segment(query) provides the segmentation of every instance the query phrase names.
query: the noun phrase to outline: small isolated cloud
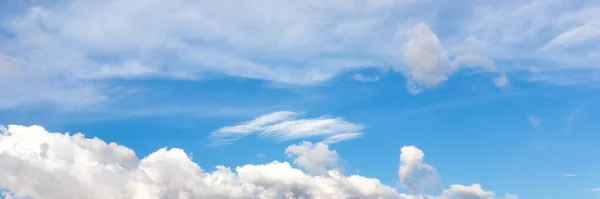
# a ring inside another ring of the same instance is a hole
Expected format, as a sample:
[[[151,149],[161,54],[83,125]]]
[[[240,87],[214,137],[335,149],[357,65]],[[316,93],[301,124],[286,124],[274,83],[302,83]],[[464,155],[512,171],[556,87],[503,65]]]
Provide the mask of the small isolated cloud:
[[[258,158],[265,158],[266,156],[266,154],[262,153],[260,153],[255,156]]]
[[[364,82],[374,82],[379,80],[381,78],[378,76],[365,76],[360,74],[356,74],[352,76],[352,79],[357,81]]]
[[[577,175],[573,174],[565,173],[567,174],[564,174],[561,176],[566,177],[577,177]]]
[[[494,79],[494,83],[497,87],[502,88],[504,88],[510,85],[509,80],[507,76],[505,75],[507,74],[501,74],[501,75],[495,78]]]
[[[213,132],[210,136],[212,140],[212,145],[220,145],[229,144],[243,137],[253,134],[258,134],[260,137],[273,139],[279,141],[286,141],[298,139],[304,139],[318,137],[324,137],[323,142],[330,144],[338,142],[357,138],[362,136],[364,127],[361,125],[349,122],[339,117],[335,118],[327,116],[322,116],[314,118],[300,119],[301,113],[286,111],[280,111],[262,115],[253,120],[233,126],[222,127]]]
[[[600,192],[600,187],[596,188],[589,188],[587,189],[593,192]]]
[[[438,196],[400,193],[395,189],[382,183],[379,179],[356,175],[345,175],[340,169],[334,169],[337,161],[337,153],[324,144],[304,142],[288,147],[285,152],[295,158],[294,163],[305,170],[314,169],[322,174],[306,173],[287,162],[274,161],[269,163],[256,165],[248,164],[231,168],[220,165],[207,171],[196,164],[184,150],[176,148],[162,148],[143,158],[138,158],[135,151],[125,146],[114,143],[107,143],[98,138],[87,138],[82,134],[52,133],[40,126],[27,126],[9,125],[8,128],[0,128],[0,180],[0,194],[6,198],[71,198],[94,199],[117,198],[149,199],[172,198],[196,198],[235,199],[252,198],[267,199],[290,198],[353,198],[422,199],[428,198],[451,199],[495,199],[493,191],[483,190],[480,184],[464,185],[452,184]],[[432,170],[431,166],[422,163],[423,151],[413,146],[403,147],[400,155],[403,168],[413,168],[404,171],[414,172],[419,169]],[[512,196],[504,199],[517,199]]]
[[[527,116],[530,123],[533,127],[539,127],[543,121],[541,118],[535,116],[529,115]]]
[[[296,145],[292,145],[286,148],[285,152],[288,157],[294,158],[294,164],[304,169],[308,172],[314,174],[324,174],[328,169],[335,168],[338,164],[338,155],[336,151],[329,149],[328,145],[322,143],[318,143],[314,144],[306,141]]]

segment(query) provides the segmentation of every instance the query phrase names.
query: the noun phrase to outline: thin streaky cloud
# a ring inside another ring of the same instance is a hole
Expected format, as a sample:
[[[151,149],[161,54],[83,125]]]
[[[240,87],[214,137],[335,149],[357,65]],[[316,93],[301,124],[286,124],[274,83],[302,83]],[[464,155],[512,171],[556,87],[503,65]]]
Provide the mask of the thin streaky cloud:
[[[228,126],[222,127],[212,132],[209,138],[212,140],[210,145],[215,146],[231,144],[237,140],[249,135],[256,134],[260,138],[266,138],[280,142],[300,139],[319,138],[324,138],[323,142],[330,143],[330,144],[357,138],[362,136],[363,125],[353,123],[339,117],[322,116],[314,118],[298,118],[302,113],[287,111],[278,111],[259,116],[255,119],[232,126]]]
[[[357,81],[364,82],[374,82],[379,81],[380,77],[378,76],[365,76],[360,74],[356,74],[352,76],[352,79]]]
[[[344,1],[337,0],[320,3],[311,1],[265,0],[246,2],[227,0],[216,2],[210,1],[144,2],[121,0],[100,1],[96,0],[67,1],[57,4],[23,4],[7,1],[7,8],[19,8],[0,16],[3,44],[0,48],[0,62],[12,62],[37,72],[31,77],[36,81],[55,83],[48,88],[40,89],[35,86],[23,86],[26,92],[20,89],[4,91],[3,105],[12,107],[43,102],[58,104],[71,104],[71,96],[76,95],[88,100],[78,102],[84,105],[104,103],[101,99],[114,98],[102,84],[111,80],[141,78],[160,78],[197,81],[213,74],[303,86],[317,85],[349,72],[378,68],[393,68],[405,75],[408,91],[415,94],[444,82],[461,68],[479,68],[495,74],[496,60],[531,60],[548,64],[539,71],[540,82],[555,83],[565,78],[564,72],[574,72],[580,84],[600,81],[600,76],[589,72],[598,69],[599,53],[595,45],[600,37],[598,12],[600,7],[596,1],[566,0],[525,2],[485,1],[470,2],[466,7],[458,9],[433,1],[402,0]],[[439,11],[465,13],[464,17],[447,18]],[[391,12],[413,20],[389,20]],[[561,75],[545,76],[551,70],[560,71]],[[373,61],[388,59],[395,60],[390,64]],[[85,87],[74,89],[72,85],[90,84]],[[582,6],[563,6],[573,2]],[[65,93],[50,97],[45,96],[53,93]],[[43,91],[45,95],[38,95],[35,91]],[[415,13],[409,11],[419,7]],[[438,24],[456,24],[447,26]]]
[[[340,134],[331,136],[322,141],[322,143],[327,144],[332,144],[344,141],[358,138],[364,135],[363,133],[346,133],[344,134]]]
[[[600,192],[600,187],[596,188],[587,188],[587,190],[594,192]]]

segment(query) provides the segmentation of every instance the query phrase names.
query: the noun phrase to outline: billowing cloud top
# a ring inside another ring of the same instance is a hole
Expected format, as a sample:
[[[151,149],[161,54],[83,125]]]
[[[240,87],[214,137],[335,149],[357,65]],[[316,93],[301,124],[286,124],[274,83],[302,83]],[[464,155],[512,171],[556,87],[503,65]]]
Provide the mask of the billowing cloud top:
[[[107,143],[97,138],[90,139],[79,133],[73,135],[47,132],[42,126],[27,126],[10,125],[6,128],[2,127],[0,138],[0,189],[5,197],[20,198],[30,197],[37,198],[67,198],[90,199],[135,198],[141,199],[178,198],[304,198],[327,199],[358,198],[437,199],[495,199],[495,193],[483,190],[481,185],[451,185],[448,189],[441,191],[439,196],[402,194],[392,187],[382,184],[380,180],[356,175],[345,176],[340,169],[336,169],[337,153],[330,150],[326,144],[305,142],[287,147],[286,152],[295,158],[294,163],[309,172],[318,172],[318,174],[309,174],[285,162],[274,161],[266,164],[237,166],[233,169],[223,166],[218,166],[212,171],[206,171],[201,168],[181,149],[174,148],[170,149],[162,148],[140,160],[132,149],[113,143]],[[400,179],[409,176],[414,179],[418,168],[432,170],[431,166],[423,163],[423,152],[414,146],[402,147],[400,158]],[[515,195],[507,194],[506,198],[515,199]]]

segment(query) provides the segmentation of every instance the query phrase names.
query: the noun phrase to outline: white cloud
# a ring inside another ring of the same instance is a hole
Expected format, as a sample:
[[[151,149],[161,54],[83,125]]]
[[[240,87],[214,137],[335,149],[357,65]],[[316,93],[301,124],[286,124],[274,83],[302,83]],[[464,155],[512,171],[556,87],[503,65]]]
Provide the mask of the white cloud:
[[[23,72],[16,60],[14,60],[6,55],[0,54],[0,81],[10,81],[15,79],[22,75]]]
[[[404,45],[403,57],[408,67],[401,69],[408,80],[407,85],[408,91],[413,94],[418,94],[425,88],[433,88],[442,83],[448,80],[450,76],[462,68],[483,68],[487,72],[495,72],[496,68],[494,61],[483,56],[481,50],[481,42],[473,37],[468,37],[461,43],[449,48],[448,50],[443,47],[436,34],[432,32],[428,25],[424,23],[419,23],[410,30],[410,38]],[[497,85],[499,80],[506,85],[509,82],[505,75],[501,75],[500,79],[494,80]]]
[[[444,190],[442,194],[443,198],[459,198],[480,199],[493,199],[494,197],[494,192],[488,191],[483,190],[480,184],[474,184],[470,186],[460,185],[451,185],[449,189]]]
[[[430,186],[437,186],[437,174],[435,170],[431,165],[424,163],[424,155],[423,151],[419,149],[414,146],[405,146],[401,148],[400,163],[399,171],[398,172],[399,178],[402,183],[407,189],[411,191],[415,191],[424,183]]]
[[[268,114],[262,115],[253,120],[239,125],[227,127],[223,127],[215,131],[215,136],[228,135],[233,133],[240,134],[246,134],[255,132],[260,131],[263,126],[268,125],[295,118],[299,115],[299,113],[288,111],[279,111]]]
[[[321,142],[325,144],[332,144],[347,140],[355,139],[363,136],[363,133],[342,133],[344,134],[339,134],[328,137],[322,141]]]
[[[592,52],[597,51],[597,44],[600,40],[598,36],[598,24],[600,18],[597,14],[600,10],[600,4],[596,1],[577,0],[573,1],[561,0],[554,1],[488,1],[482,4],[475,4],[469,9],[473,13],[459,25],[463,27],[460,35],[468,35],[476,37],[489,48],[483,49],[483,53],[493,60],[528,60],[539,61],[543,66],[539,68],[539,74],[533,74],[534,78],[546,83],[556,84],[556,81],[564,81],[566,74],[574,73],[578,76],[582,76],[577,84],[593,83],[598,81],[598,76],[590,73],[600,69],[597,64],[600,57],[594,57]],[[518,68],[507,66],[508,70],[523,70]],[[546,75],[554,72],[561,75]],[[536,78],[540,76],[546,78]]]
[[[564,174],[561,176],[566,177],[577,177],[577,175],[573,174],[565,173],[567,174]]]
[[[229,144],[245,136],[256,133],[261,137],[274,139],[280,141],[286,141],[298,139],[303,139],[317,137],[325,137],[324,142],[329,144],[357,138],[362,135],[363,126],[346,121],[341,118],[334,118],[327,116],[323,116],[315,118],[301,119],[297,119],[300,115],[300,113],[285,111],[280,111],[262,115],[253,120],[233,126],[222,127],[213,132],[210,137],[213,141],[212,145],[220,145]]]
[[[507,76],[505,75],[507,74],[501,74],[501,75],[495,78],[494,79],[494,84],[498,87],[503,88],[509,86],[509,80]]]
[[[583,25],[569,29],[557,36],[542,47],[542,50],[546,50],[553,47],[557,45],[561,45],[567,47],[575,45],[578,45],[582,43],[593,39],[600,38],[600,21],[591,21]]]
[[[85,105],[107,101],[106,96],[98,95],[100,89],[108,94],[115,93],[109,89],[105,89],[100,85],[93,85],[85,83],[78,83],[50,78],[44,77],[42,73],[31,68],[21,61],[4,55],[0,49],[0,90],[3,94],[0,97],[0,109],[6,108],[17,107],[23,104],[42,104],[49,103],[63,106],[67,105],[71,107],[82,107]]]
[[[369,198],[428,199],[471,198],[493,198],[493,192],[482,190],[480,185],[475,184],[470,186],[452,185],[439,196],[413,195],[399,193],[394,189],[381,183],[378,179],[354,175],[347,176],[342,174],[340,170],[329,170],[319,175],[307,174],[285,162],[274,161],[266,164],[237,166],[233,169],[218,165],[214,171],[206,171],[201,168],[181,149],[174,148],[170,149],[162,148],[141,159],[137,157],[134,151],[124,146],[113,143],[107,143],[97,138],[89,139],[79,133],[74,135],[48,132],[42,127],[9,125],[7,129],[3,127],[0,136],[0,164],[4,165],[0,173],[0,189],[9,190],[13,193],[12,198],[82,198],[86,199],[103,198],[142,198],[147,199],[170,198],[328,198]],[[293,145],[288,148],[301,165],[321,164],[320,159],[336,159],[324,144],[313,144],[305,142],[299,145]],[[421,151],[414,147],[410,147],[400,155],[413,164],[421,164],[415,151]]]
[[[328,145],[322,143],[318,143],[314,144],[309,142],[303,142],[297,145],[291,145],[284,151],[289,157],[294,158],[294,164],[304,169],[310,173],[315,174],[323,174],[330,169],[338,167],[338,155],[336,151],[329,149]]]
[[[173,2],[113,0],[106,1],[86,0],[82,1],[62,1],[51,6],[30,5],[22,8],[23,12],[13,12],[2,16],[0,27],[8,34],[0,34],[1,52],[21,60],[48,79],[67,79],[74,82],[97,83],[109,79],[154,78],[189,79],[209,78],[215,74],[263,80],[296,85],[314,85],[330,79],[342,73],[362,68],[381,67],[379,60],[383,57],[380,48],[392,37],[376,29],[387,29],[390,25],[386,12],[397,11],[408,5],[411,1],[382,0],[368,1],[284,1],[264,0],[257,2],[240,4],[236,1],[177,1]]]
[[[379,81],[380,77],[378,76],[371,76],[373,77],[364,76],[360,74],[356,74],[352,76],[352,80],[353,79],[357,81],[364,82],[372,82]]]
[[[104,88],[107,79],[157,78],[192,79],[211,78],[214,74],[263,80],[294,85],[316,85],[344,73],[365,68],[388,68],[394,64],[409,80],[407,87],[413,94],[436,86],[447,80],[457,66],[495,68],[494,60],[529,60],[548,63],[533,80],[553,82],[565,75],[545,76],[546,71],[573,71],[574,67],[588,70],[575,72],[582,77],[577,82],[598,82],[598,76],[590,75],[589,70],[598,70],[599,57],[597,49],[600,5],[595,1],[576,0],[538,1],[468,1],[459,9],[433,1],[393,0],[357,1],[290,1],[261,0],[253,3],[232,1],[178,1],[166,3],[161,1],[97,0],[63,1],[43,6],[24,3],[15,6],[27,6],[1,16],[0,53],[19,61],[20,66],[39,74],[31,77],[42,84],[50,82],[47,94],[52,96],[36,94],[37,86],[24,86],[9,92],[14,100],[3,105],[12,107],[39,102],[61,104],[71,103],[69,96],[82,95],[82,104],[95,104],[114,97],[109,88]],[[460,12],[462,16],[449,18],[439,12]],[[19,83],[0,83],[0,87],[11,88]],[[386,63],[390,56],[403,58],[403,60]],[[396,50],[391,55],[388,46]],[[409,28],[411,33],[407,38],[405,34]]]
[[[568,71],[563,70],[547,71],[540,71],[531,75],[528,79],[528,81],[545,83],[553,85],[564,86],[590,85],[594,85],[600,81],[600,70],[576,69]]]
[[[349,197],[372,198],[377,196],[388,197],[396,197],[395,190],[380,183],[379,180],[360,176],[344,176],[336,170],[329,171],[322,176],[312,176],[304,173],[285,162],[273,162],[261,165],[244,165],[234,169],[218,166],[215,171],[209,172],[202,170],[182,149],[161,149],[139,160],[131,149],[112,143],[106,143],[96,138],[87,140],[82,134],[71,135],[67,134],[51,133],[38,126],[27,127],[11,125],[0,136],[0,162],[4,166],[0,173],[0,187],[14,191],[17,197],[30,196],[36,198],[197,198],[276,198],[287,197],[336,198]]]
[[[441,45],[437,37],[425,23],[419,23],[410,30],[410,40],[404,44],[404,51],[403,56],[405,61],[409,67],[406,69],[405,74],[409,82],[409,89],[414,93],[420,92],[422,86],[430,88],[435,86],[446,80],[448,75],[450,75],[454,70],[449,64],[447,52]]]
[[[456,46],[451,48],[451,51],[454,56],[453,64],[457,66],[464,65],[468,67],[474,68],[479,67],[486,69],[488,71],[495,71],[496,67],[494,62],[488,58],[482,56],[481,48],[482,43],[474,37],[468,37],[460,44]]]

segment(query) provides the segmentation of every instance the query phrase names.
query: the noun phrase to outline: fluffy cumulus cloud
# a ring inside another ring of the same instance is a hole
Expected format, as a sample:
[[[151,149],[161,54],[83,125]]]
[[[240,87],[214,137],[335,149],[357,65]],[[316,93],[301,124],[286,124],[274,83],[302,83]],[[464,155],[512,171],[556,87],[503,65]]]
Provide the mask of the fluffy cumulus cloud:
[[[588,78],[572,78],[595,80],[588,70],[597,70],[600,52],[598,48],[600,20],[597,15],[600,5],[595,1],[576,0],[536,1],[486,1],[460,0],[460,10],[450,4],[431,1],[393,0],[323,1],[261,0],[257,2],[221,1],[159,1],[101,0],[59,1],[51,0],[46,3],[34,4],[12,1],[8,2],[7,10],[0,17],[0,72],[7,74],[23,73],[48,88],[40,89],[47,95],[36,95],[35,86],[25,86],[21,89],[4,89],[9,83],[0,82],[0,86],[10,97],[2,100],[11,102],[11,107],[40,101],[60,104],[76,95],[86,99],[80,103],[100,103],[105,98],[120,94],[112,91],[114,79],[164,78],[194,80],[209,78],[215,74],[297,85],[316,85],[346,72],[367,68],[399,68],[407,78],[409,91],[415,93],[442,83],[458,68],[476,66],[491,70],[495,67],[494,60],[534,60],[544,64],[543,70],[534,79],[553,83],[559,75],[549,75],[547,71],[571,71],[576,68],[585,70],[568,76],[584,76]],[[506,66],[506,71],[521,70],[517,67]],[[443,17],[452,12],[459,13],[456,17]]]
[[[481,185],[477,184],[474,184],[469,186],[461,185],[451,185],[450,188],[443,191],[442,195],[449,198],[466,198],[487,199],[493,199],[494,197],[494,193],[490,191],[486,191],[482,189]]]
[[[416,191],[422,183],[428,186],[437,186],[437,175],[435,169],[431,165],[424,163],[424,152],[416,147],[414,146],[405,146],[401,148],[400,165],[398,173],[400,180],[407,189],[411,191]]]
[[[210,137],[212,141],[212,145],[222,145],[231,143],[242,137],[257,133],[261,137],[274,139],[280,141],[285,141],[299,139],[304,139],[314,137],[324,137],[323,143],[331,144],[343,141],[357,138],[363,135],[362,131],[364,126],[346,121],[342,118],[334,118],[327,116],[323,116],[315,118],[299,119],[302,114],[297,112],[285,111],[279,111],[259,116],[252,120],[233,126],[228,126],[220,128],[213,132]]]
[[[286,148],[285,153],[290,157],[295,158],[294,163],[299,166],[311,173],[322,174],[326,172],[329,168],[333,168],[337,166],[338,159],[338,155],[336,151],[329,149],[328,145],[320,143],[313,144],[309,142],[303,142],[297,145],[292,145]]]
[[[275,161],[258,165],[244,165],[233,168],[218,166],[213,171],[207,171],[201,168],[181,149],[174,148],[170,149],[162,148],[140,160],[132,149],[113,143],[107,143],[97,138],[87,138],[82,134],[55,133],[49,132],[40,126],[25,126],[11,125],[6,128],[2,128],[0,136],[0,164],[3,168],[0,172],[0,189],[5,198],[82,198],[86,199],[135,198],[145,199],[174,198],[333,198],[386,198],[409,199],[423,198],[444,199],[483,199],[494,198],[493,192],[483,190],[480,185],[452,185],[437,196],[404,194],[391,187],[384,185],[377,179],[354,175],[346,176],[339,169],[320,170],[321,174],[310,174],[294,167],[288,163]],[[290,147],[285,152],[296,158],[295,163],[305,169],[334,164],[337,154],[322,143],[315,144],[304,142]],[[409,146],[406,151],[401,151],[401,158],[408,156],[405,161],[425,167],[420,161],[418,149]],[[513,199],[517,197],[508,194],[506,198]]]
[[[420,87],[424,86],[429,87],[433,87],[446,80],[448,75],[452,73],[454,69],[449,66],[447,53],[440,43],[437,37],[430,29],[427,25],[423,23],[418,24],[410,30],[411,39],[404,45],[404,59],[408,66],[405,73],[409,80],[408,88],[410,92],[415,93],[420,92]]]
[[[476,38],[472,37],[467,38],[461,43],[448,48],[442,46],[436,34],[430,28],[426,23],[420,23],[409,30],[410,39],[404,44],[403,57],[407,67],[399,67],[403,71],[408,81],[407,86],[408,91],[413,94],[417,94],[425,88],[433,88],[449,79],[450,76],[462,68],[482,69],[488,72],[496,72],[496,67],[493,61],[481,55],[481,43]],[[494,80],[495,84],[500,87],[504,87],[508,84],[508,80],[505,75],[502,75]]]

